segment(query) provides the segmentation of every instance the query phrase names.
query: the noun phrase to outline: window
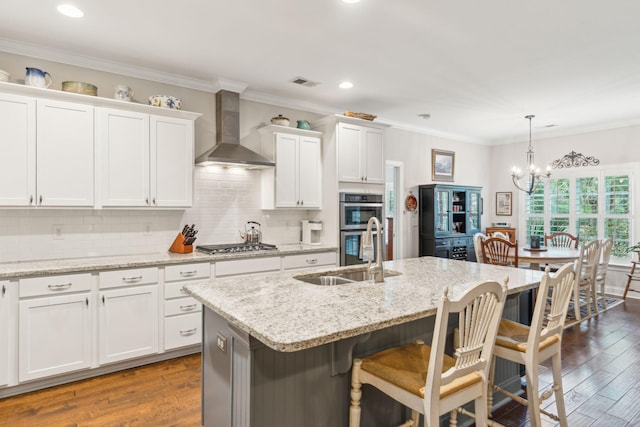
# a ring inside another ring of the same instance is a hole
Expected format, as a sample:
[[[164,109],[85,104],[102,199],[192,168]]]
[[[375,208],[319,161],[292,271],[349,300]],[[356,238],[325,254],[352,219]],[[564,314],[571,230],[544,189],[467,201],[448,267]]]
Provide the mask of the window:
[[[591,240],[613,237],[614,243],[612,257],[626,257],[628,247],[634,244],[632,231],[633,217],[632,186],[634,174],[634,166],[627,166],[614,169],[590,169],[570,171],[556,170],[551,179],[543,181],[536,191],[524,198],[524,227],[527,242],[531,236],[541,236],[557,232],[567,232],[578,236],[580,243]]]

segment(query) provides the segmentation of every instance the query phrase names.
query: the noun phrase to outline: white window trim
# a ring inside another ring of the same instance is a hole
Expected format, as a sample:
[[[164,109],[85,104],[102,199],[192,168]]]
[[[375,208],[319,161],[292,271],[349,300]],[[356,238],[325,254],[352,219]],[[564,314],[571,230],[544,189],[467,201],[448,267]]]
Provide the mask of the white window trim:
[[[638,233],[640,229],[640,215],[635,214],[640,210],[640,162],[570,169],[553,169],[551,179],[569,178],[570,182],[570,203],[573,211],[569,216],[571,229],[575,229],[577,216],[574,211],[576,194],[575,183],[575,178],[599,175],[598,198],[600,202],[604,197],[604,185],[602,185],[604,176],[619,175],[629,175],[629,192],[632,198],[632,203],[630,207],[630,243],[634,244],[640,240]],[[518,224],[522,238],[526,237],[526,222],[527,216],[525,208],[527,196],[519,197],[519,212],[523,212],[518,218]],[[545,211],[543,215],[546,233],[551,216],[550,209],[550,193],[545,190],[544,201],[544,207]],[[612,257],[610,264],[627,265],[632,256],[626,257]],[[598,233],[602,233],[604,229],[603,214],[598,213]],[[545,189],[549,187],[548,180],[545,180]],[[605,236],[599,235],[597,238],[601,239]],[[584,215],[588,217],[592,215]]]

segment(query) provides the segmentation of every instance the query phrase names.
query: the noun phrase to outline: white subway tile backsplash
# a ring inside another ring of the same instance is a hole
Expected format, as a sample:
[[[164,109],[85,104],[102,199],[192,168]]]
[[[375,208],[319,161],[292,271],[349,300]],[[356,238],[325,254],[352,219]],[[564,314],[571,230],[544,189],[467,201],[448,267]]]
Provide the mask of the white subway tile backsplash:
[[[252,220],[262,224],[263,241],[278,244],[299,242],[300,221],[307,218],[307,211],[264,211],[260,209],[261,197],[261,172],[256,170],[228,169],[213,167],[196,167],[194,175],[194,207],[184,210],[168,210],[50,209],[0,209],[0,262],[24,261],[42,259],[68,258],[161,252],[167,250],[184,224],[195,224],[199,231],[197,244],[241,242],[239,230],[244,232],[245,222]],[[150,225],[150,233],[145,236],[146,224]],[[55,236],[56,229],[60,230],[59,235]]]

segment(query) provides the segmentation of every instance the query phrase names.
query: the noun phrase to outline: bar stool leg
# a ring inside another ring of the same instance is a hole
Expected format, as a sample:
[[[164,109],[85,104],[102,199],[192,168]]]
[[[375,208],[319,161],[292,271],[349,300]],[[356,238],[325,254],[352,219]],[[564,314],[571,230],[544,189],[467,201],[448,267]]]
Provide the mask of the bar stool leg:
[[[567,418],[564,401],[562,381],[562,377],[561,356],[560,352],[556,352],[552,357],[552,370],[555,394],[556,408],[559,420],[560,426],[563,427],[568,427],[568,423]]]
[[[628,279],[623,296],[623,300],[626,300],[626,297],[630,287],[631,282],[639,279],[634,278],[634,275],[637,264],[637,262],[633,261],[632,262],[632,267],[630,273],[628,273]]]

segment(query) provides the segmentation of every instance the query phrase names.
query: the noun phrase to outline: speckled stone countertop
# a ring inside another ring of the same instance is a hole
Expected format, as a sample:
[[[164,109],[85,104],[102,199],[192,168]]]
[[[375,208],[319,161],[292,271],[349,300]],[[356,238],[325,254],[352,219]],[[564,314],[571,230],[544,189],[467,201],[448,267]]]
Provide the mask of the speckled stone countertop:
[[[83,272],[102,271],[111,269],[144,267],[199,262],[211,262],[223,260],[281,256],[287,255],[331,251],[337,251],[338,247],[321,245],[315,246],[296,244],[277,245],[278,251],[260,251],[210,255],[195,250],[189,254],[178,254],[170,252],[115,256],[77,258],[0,263],[0,279],[6,279]]]
[[[403,274],[396,276],[388,276],[383,283],[357,282],[334,286],[319,286],[297,280],[293,276],[311,273],[283,273],[267,276],[217,279],[213,282],[189,285],[185,288],[207,307],[220,315],[236,326],[276,351],[291,352],[309,348],[433,315],[444,287],[448,285],[450,298],[457,298],[472,285],[484,280],[494,280],[501,283],[509,276],[509,293],[516,293],[538,286],[543,272],[430,257],[384,262],[385,269],[394,270]],[[324,272],[361,268],[361,267],[319,268],[313,271]]]

